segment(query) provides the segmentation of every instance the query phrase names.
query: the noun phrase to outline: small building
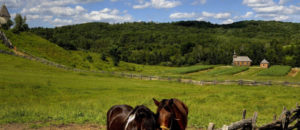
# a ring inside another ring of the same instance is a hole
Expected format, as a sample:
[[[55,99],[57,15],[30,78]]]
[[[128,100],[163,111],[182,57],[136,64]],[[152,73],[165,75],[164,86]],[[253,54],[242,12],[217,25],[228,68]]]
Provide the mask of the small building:
[[[0,24],[6,24],[8,20],[10,20],[11,17],[6,6],[3,4],[0,10]]]
[[[247,56],[237,56],[235,52],[234,53],[233,57],[233,61],[232,65],[235,66],[251,66],[251,64],[252,60]]]
[[[263,59],[260,64],[260,67],[263,68],[268,68],[269,66],[269,62],[265,59]]]

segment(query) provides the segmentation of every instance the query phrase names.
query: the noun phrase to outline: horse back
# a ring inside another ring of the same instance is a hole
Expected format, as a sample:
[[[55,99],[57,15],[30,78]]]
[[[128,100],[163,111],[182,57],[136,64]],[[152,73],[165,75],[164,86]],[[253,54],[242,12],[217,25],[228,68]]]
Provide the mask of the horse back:
[[[124,129],[126,123],[126,119],[129,114],[132,110],[133,108],[131,106],[127,105],[116,105],[112,107],[111,107],[107,113],[107,130],[120,130]]]

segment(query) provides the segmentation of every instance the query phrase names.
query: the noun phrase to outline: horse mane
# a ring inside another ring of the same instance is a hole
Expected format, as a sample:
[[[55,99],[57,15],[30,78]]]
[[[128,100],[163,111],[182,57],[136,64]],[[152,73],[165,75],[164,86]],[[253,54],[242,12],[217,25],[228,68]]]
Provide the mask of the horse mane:
[[[176,109],[182,114],[184,114],[188,115],[188,107],[182,102],[177,99],[173,98],[169,100],[173,100],[173,101],[172,105],[175,106],[175,110]],[[180,104],[182,106],[177,106]]]
[[[179,100],[174,98],[169,100],[171,101],[169,102],[173,102],[169,104],[174,107],[171,107],[172,109],[173,116],[176,116],[173,118],[173,122],[174,121],[180,126],[186,128],[187,124],[187,120],[188,110],[187,106],[182,102]]]
[[[126,123],[125,130],[129,124],[133,121],[135,120],[142,121],[140,120],[145,117],[141,117],[143,114],[146,118],[146,119],[150,118],[155,120],[155,115],[150,109],[143,105],[138,105],[140,106],[137,106],[129,113],[125,119]],[[142,108],[142,111],[137,111],[140,110],[141,110]],[[141,112],[143,113],[140,113]]]

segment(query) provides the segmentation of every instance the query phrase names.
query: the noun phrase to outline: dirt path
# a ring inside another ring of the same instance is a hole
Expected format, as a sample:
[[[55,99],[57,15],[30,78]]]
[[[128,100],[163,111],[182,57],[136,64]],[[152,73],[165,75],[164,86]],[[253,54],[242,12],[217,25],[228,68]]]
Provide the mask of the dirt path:
[[[291,68],[293,69],[289,72],[288,76],[295,77],[298,73],[300,69],[298,68]]]

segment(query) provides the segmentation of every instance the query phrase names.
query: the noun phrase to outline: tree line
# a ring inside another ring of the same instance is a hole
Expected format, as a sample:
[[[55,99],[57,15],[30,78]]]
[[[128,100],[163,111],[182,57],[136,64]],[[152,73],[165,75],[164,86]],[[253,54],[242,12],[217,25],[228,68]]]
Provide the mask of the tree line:
[[[103,60],[108,56],[111,56],[116,66],[120,60],[140,64],[178,66],[201,64],[231,64],[233,52],[236,51],[238,55],[248,55],[256,66],[265,58],[272,64],[281,64],[293,66],[300,66],[300,24],[296,23],[292,23],[269,21],[242,21],[227,25],[221,25],[200,21],[181,21],[177,22],[167,23],[140,22],[112,24],[96,22],[52,28],[45,28],[41,27],[29,29],[30,31],[68,50],[86,50],[100,53]]]

